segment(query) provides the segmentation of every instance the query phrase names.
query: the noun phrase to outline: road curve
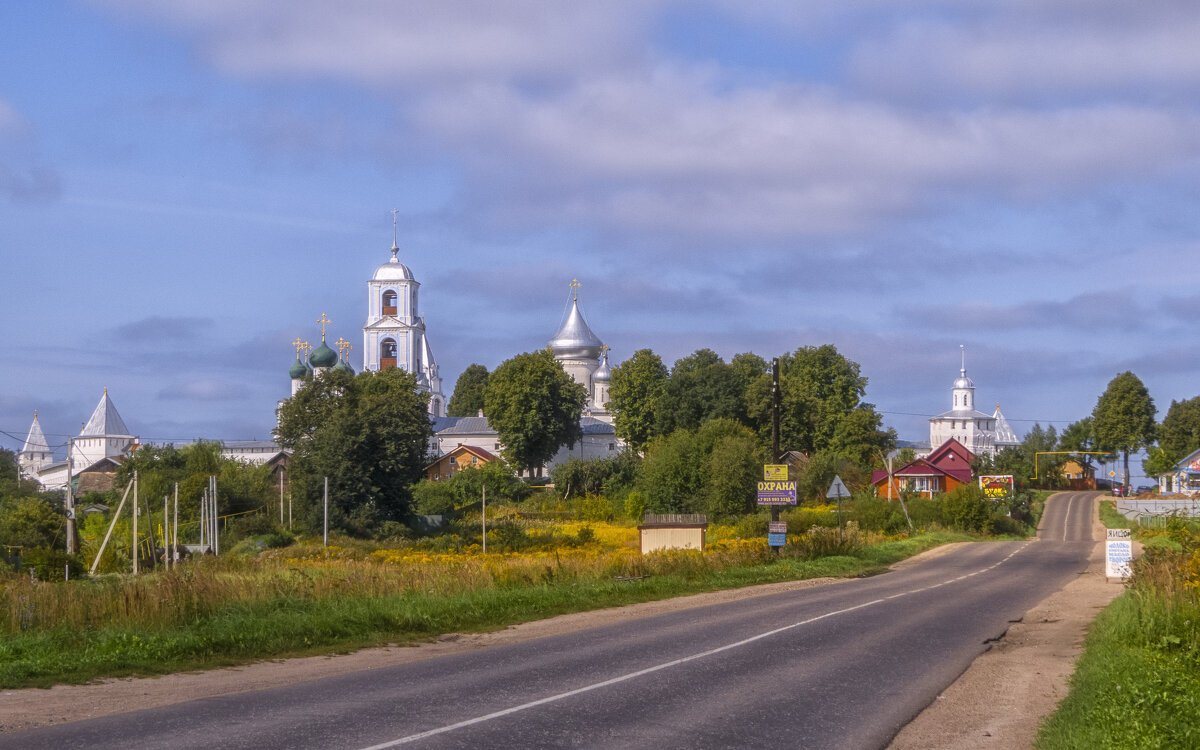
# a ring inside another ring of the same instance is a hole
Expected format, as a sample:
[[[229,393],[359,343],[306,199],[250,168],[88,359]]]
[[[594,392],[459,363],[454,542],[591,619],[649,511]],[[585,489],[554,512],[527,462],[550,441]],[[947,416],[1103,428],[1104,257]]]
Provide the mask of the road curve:
[[[120,747],[126,750],[157,748],[415,748],[522,747],[740,748],[779,745],[818,748],[880,748],[1031,606],[1087,569],[1094,493],[1060,493],[1049,500],[1036,541],[973,543],[885,575],[699,608],[537,640],[254,692],[201,700],[0,736],[0,748]]]

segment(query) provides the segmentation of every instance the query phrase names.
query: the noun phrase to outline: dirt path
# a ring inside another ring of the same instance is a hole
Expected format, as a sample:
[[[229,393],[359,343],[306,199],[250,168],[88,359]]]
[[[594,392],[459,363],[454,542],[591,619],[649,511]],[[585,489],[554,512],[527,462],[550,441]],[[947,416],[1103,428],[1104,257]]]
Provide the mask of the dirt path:
[[[897,735],[888,750],[958,750],[964,748],[985,748],[997,750],[1025,750],[1031,747],[1040,723],[1068,693],[1067,684],[1088,628],[1095,616],[1124,590],[1122,585],[1105,581],[1104,542],[1096,542],[1085,573],[1026,612],[1021,622],[1011,625],[1004,638],[975,660],[966,672]],[[1105,539],[1105,528],[1099,521],[1097,500],[1093,510],[1093,539]]]
[[[210,697],[270,688],[357,671],[380,668],[449,654],[507,644],[680,610],[780,592],[836,584],[845,579],[823,578],[750,587],[555,617],[482,634],[451,634],[418,646],[368,649],[345,655],[298,658],[209,671],[144,678],[107,680],[89,685],[3,691],[0,695],[0,733],[27,729]],[[1022,624],[1013,626],[1004,641],[978,659],[964,675],[897,737],[894,748],[1028,747],[1039,718],[1050,711],[1065,692],[1065,685],[1086,627],[1096,612],[1120,591],[1120,586],[1104,583],[1099,544],[1087,574],[1030,610]],[[897,569],[946,553],[958,544],[939,547],[896,564]]]

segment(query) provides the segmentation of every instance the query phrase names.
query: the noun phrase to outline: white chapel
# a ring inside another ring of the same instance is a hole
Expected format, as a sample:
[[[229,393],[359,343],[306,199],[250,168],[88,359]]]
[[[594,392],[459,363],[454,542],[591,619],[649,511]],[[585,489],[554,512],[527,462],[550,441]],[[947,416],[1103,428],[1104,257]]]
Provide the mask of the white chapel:
[[[995,412],[990,415],[977,410],[975,406],[975,383],[966,374],[964,351],[960,376],[954,382],[952,388],[952,409],[930,419],[930,446],[934,450],[951,438],[955,439],[975,455],[993,455],[1003,448],[1019,444],[1017,437],[997,404]]]

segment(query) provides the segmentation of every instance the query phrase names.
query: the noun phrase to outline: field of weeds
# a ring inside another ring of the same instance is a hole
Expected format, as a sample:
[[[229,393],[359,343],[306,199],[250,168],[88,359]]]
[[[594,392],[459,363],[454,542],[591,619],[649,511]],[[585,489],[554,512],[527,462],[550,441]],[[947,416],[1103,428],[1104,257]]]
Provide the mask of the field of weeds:
[[[778,554],[767,548],[762,537],[743,538],[737,526],[712,526],[706,549],[639,554],[637,527],[610,523],[548,522],[511,517],[489,518],[488,553],[470,532],[479,516],[461,520],[458,532],[386,545],[343,539],[326,548],[317,539],[256,553],[204,558],[137,576],[115,574],[68,582],[43,582],[12,574],[0,583],[0,686],[7,688],[84,681],[111,676],[158,673],[428,639],[443,633],[488,630],[559,614],[737,586],[830,575],[860,575],[933,546],[962,537],[936,533],[907,539],[859,532],[853,523],[842,531],[817,524]]]

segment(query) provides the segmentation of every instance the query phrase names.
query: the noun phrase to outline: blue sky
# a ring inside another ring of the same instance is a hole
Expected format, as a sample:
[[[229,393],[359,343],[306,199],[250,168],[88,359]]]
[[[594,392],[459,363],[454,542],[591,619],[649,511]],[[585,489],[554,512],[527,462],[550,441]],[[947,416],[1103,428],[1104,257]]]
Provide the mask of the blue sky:
[[[657,0],[582,2],[227,0],[169,4],[148,0],[6,3],[0,9],[0,313],[6,323],[6,365],[0,372],[0,445],[18,449],[36,408],[51,440],[79,430],[106,386],[130,428],[145,440],[266,438],[277,399],[287,396],[293,338],[320,339],[315,320],[326,312],[359,367],[366,278],[389,254],[392,208],[399,209],[401,257],[422,283],[421,305],[448,390],[468,363],[493,367],[513,354],[542,347],[558,327],[572,277],[580,279],[584,314],[618,361],[647,346],[669,363],[699,347],[772,356],[805,345],[834,344],[869,376],[868,397],[905,439],[928,438],[926,417],[947,409],[963,343],[981,407],[998,401],[1020,434],[1037,421],[1063,426],[1088,414],[1111,377],[1130,369],[1145,381],[1160,408],[1197,394],[1200,212],[1200,9],[1192,3],[864,1],[855,4]]]

